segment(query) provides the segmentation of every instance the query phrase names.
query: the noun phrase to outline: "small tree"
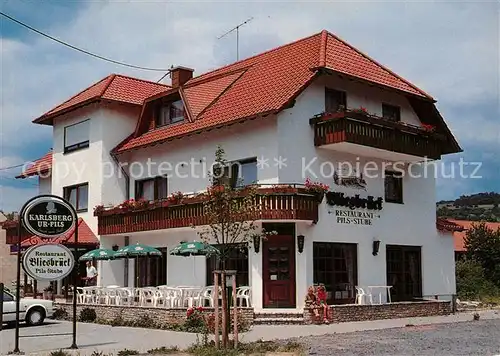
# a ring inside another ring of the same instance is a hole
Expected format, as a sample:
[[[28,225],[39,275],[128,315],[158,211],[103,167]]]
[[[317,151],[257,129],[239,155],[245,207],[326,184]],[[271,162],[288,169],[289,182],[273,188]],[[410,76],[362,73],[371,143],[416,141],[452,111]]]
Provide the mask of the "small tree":
[[[465,259],[456,262],[456,281],[458,297],[465,300],[483,299],[483,298],[496,295],[498,291],[494,284],[485,277],[484,270],[481,264],[477,261],[469,259]]]
[[[208,198],[204,203],[204,214],[208,224],[196,230],[199,236],[205,243],[215,242],[218,246],[220,253],[218,257],[218,270],[226,271],[228,258],[235,249],[249,248],[252,244],[254,237],[265,237],[269,234],[259,227],[255,220],[259,218],[259,199],[256,185],[242,186],[242,182],[238,175],[237,163],[230,164],[226,159],[224,150],[219,145],[215,153],[215,162],[212,170],[209,174],[210,185],[207,190]],[[222,332],[222,345],[227,347],[228,333],[227,326]],[[225,291],[222,299],[223,317],[227,317],[227,305]],[[221,284],[224,291],[226,282],[223,277]]]
[[[498,286],[500,286],[500,229],[494,231],[486,226],[487,225],[483,222],[478,224],[473,224],[472,228],[467,231],[466,236],[464,240],[464,244],[467,250],[467,257],[480,263],[484,271],[486,278],[492,281]]]

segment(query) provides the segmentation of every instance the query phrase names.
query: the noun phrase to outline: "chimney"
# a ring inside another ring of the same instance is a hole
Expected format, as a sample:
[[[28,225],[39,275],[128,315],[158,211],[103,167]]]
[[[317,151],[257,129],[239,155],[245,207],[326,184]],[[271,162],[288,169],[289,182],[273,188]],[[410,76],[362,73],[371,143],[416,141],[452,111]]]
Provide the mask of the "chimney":
[[[193,75],[194,69],[184,67],[180,66],[178,66],[171,69],[171,84],[173,88],[176,88],[183,85],[189,80],[193,77]]]

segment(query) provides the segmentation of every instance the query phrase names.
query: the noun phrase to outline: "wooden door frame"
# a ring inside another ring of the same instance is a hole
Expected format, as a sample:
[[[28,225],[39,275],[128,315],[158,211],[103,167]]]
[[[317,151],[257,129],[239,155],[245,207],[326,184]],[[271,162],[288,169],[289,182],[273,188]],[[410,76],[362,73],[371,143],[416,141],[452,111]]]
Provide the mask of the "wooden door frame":
[[[296,245],[296,237],[293,235],[274,235],[268,237],[263,243],[261,256],[262,260],[262,304],[263,308],[267,308],[272,309],[273,307],[266,303],[266,283],[268,272],[268,263],[264,261],[264,258],[267,253],[265,251],[267,243],[278,243],[281,241],[288,241],[291,248],[291,253],[292,257],[290,262],[289,269],[291,271],[290,276],[290,291],[291,296],[290,298],[291,306],[285,308],[294,308],[297,306],[296,297],[297,299],[296,290],[297,292],[296,283],[296,255],[295,251]]]

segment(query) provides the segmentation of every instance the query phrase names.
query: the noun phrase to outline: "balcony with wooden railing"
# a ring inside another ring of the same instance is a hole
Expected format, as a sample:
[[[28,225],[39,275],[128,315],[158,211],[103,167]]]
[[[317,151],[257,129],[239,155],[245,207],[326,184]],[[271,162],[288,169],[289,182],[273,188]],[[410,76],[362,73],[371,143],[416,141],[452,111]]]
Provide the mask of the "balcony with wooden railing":
[[[349,110],[330,114],[321,114],[309,120],[314,129],[314,139],[315,145],[333,149],[340,148],[344,144],[359,145],[416,157],[426,157],[430,159],[439,159],[443,153],[446,142],[446,136],[436,132],[432,126],[425,125],[420,127],[400,122],[396,122],[359,111]]]
[[[167,229],[205,225],[209,223],[206,212],[206,200],[193,197],[185,197],[180,204],[173,204],[166,200],[162,200],[149,203],[149,206],[136,210],[125,210],[118,208],[104,209],[94,213],[98,218],[98,235],[107,235]],[[259,186],[255,195],[255,213],[248,219],[255,220],[297,220],[317,222],[318,218],[318,195],[296,185],[281,185],[270,187]]]

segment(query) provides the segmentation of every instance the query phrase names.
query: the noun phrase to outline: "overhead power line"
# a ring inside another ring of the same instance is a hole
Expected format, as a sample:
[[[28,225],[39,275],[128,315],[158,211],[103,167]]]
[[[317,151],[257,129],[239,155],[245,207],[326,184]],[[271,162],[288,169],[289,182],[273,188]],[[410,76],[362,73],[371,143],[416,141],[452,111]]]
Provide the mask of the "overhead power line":
[[[25,163],[20,164],[6,167],[1,167],[0,170],[1,171],[17,168],[21,167],[25,165]]]
[[[142,70],[150,71],[165,72],[169,72],[169,69],[152,68],[134,65],[123,62],[118,61],[96,54],[81,48],[75,46],[54,37],[36,29],[25,23],[20,21],[5,13],[0,11],[0,15],[1,15],[10,20],[40,35],[52,40],[56,42],[72,49],[96,58],[119,65]]]

